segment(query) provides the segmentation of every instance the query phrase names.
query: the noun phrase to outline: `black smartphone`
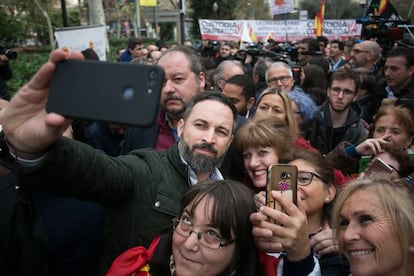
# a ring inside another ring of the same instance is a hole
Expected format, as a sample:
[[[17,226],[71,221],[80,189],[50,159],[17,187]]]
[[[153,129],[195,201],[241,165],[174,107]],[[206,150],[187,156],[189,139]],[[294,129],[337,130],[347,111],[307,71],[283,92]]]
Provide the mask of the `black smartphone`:
[[[74,118],[143,127],[153,124],[156,118],[159,108],[161,91],[164,79],[164,72],[162,68],[156,65],[148,65],[132,63],[118,63],[88,60],[73,60],[69,59],[58,63],[51,84],[46,111],[60,114],[68,118]]]
[[[297,202],[297,176],[298,172],[297,167],[293,165],[283,164],[273,164],[268,169],[267,177],[266,200],[266,205],[277,210],[284,211],[281,207],[273,198],[271,194],[272,190],[276,191],[280,193],[290,201],[296,204]]]

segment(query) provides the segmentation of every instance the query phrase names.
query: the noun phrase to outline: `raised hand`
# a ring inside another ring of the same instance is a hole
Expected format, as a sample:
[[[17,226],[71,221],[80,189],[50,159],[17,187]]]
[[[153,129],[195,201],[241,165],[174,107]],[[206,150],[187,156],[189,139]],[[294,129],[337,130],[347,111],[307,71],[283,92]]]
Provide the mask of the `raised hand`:
[[[45,152],[48,147],[59,139],[71,122],[60,115],[52,113],[47,114],[45,110],[51,81],[58,62],[68,58],[67,53],[61,50],[54,50],[51,54],[48,62],[43,65],[32,79],[16,93],[9,103],[0,113],[0,120],[8,143],[17,153],[26,154],[39,154]],[[70,52],[69,58],[79,59],[83,59],[82,53],[76,52]]]
[[[253,235],[255,236],[257,246],[262,250],[268,252],[276,252],[286,250],[288,259],[292,261],[298,261],[307,257],[310,253],[310,245],[307,230],[307,222],[306,215],[293,204],[277,192],[272,192],[272,195],[277,202],[282,206],[283,212],[264,206],[260,208],[259,212],[252,214],[250,218],[254,226],[253,229]],[[270,223],[268,218],[276,220],[278,224]]]

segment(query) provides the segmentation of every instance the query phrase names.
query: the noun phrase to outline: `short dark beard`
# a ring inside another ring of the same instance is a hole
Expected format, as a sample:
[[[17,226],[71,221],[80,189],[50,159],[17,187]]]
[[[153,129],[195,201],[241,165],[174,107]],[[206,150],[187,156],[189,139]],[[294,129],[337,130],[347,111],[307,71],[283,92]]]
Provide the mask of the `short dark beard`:
[[[206,143],[194,145],[191,150],[189,146],[186,142],[182,135],[178,142],[178,148],[181,155],[195,173],[211,173],[214,169],[220,167],[225,155],[218,157],[217,152],[211,145]],[[206,149],[217,155],[215,157],[210,157],[200,154],[193,152],[197,148],[201,148]]]

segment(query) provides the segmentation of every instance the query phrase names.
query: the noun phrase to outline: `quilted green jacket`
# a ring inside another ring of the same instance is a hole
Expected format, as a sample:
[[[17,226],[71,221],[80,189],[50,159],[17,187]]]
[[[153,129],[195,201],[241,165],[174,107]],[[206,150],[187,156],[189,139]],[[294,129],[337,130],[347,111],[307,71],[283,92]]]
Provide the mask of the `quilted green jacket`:
[[[41,164],[34,169],[24,168],[20,169],[21,180],[26,184],[37,185],[47,191],[84,200],[100,202],[106,207],[105,220],[105,230],[101,266],[101,273],[105,273],[114,259],[127,249],[139,245],[148,246],[154,237],[167,229],[171,229],[172,221],[179,211],[181,197],[190,187],[187,167],[180,159],[176,143],[170,150],[158,152],[151,149],[136,150],[127,155],[114,158],[109,156],[86,145],[72,140],[63,138],[51,147]]]

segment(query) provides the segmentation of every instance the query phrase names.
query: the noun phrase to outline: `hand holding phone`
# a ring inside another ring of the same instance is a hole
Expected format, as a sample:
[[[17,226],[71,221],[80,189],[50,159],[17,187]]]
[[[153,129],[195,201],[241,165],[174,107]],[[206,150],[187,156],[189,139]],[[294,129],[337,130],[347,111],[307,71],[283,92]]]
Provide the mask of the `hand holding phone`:
[[[381,158],[378,157],[370,163],[364,173],[364,176],[369,176],[373,174],[374,173],[385,173],[390,174],[392,173],[394,169],[383,161]]]
[[[272,208],[284,212],[279,203],[275,201],[271,193],[272,190],[276,191],[280,193],[290,201],[296,204],[297,200],[297,173],[298,175],[297,167],[293,165],[283,164],[274,164],[269,167],[268,172],[266,194],[266,205]]]

